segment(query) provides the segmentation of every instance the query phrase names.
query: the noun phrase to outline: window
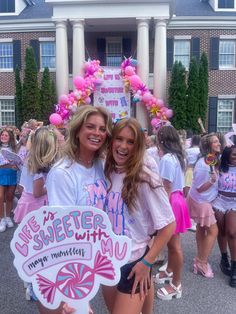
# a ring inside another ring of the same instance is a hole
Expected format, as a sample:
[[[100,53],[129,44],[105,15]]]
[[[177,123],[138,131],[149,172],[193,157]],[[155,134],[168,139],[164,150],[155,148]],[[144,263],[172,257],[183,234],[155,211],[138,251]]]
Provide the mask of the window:
[[[229,9],[230,8],[234,8],[234,0],[218,0],[218,8],[225,8]]]
[[[174,62],[176,61],[180,61],[187,70],[189,68],[190,58],[190,40],[175,40],[174,43]]]
[[[235,40],[220,40],[219,47],[219,68],[234,68],[235,66]]]
[[[15,125],[15,103],[14,99],[0,99],[0,124],[3,125]]]
[[[40,42],[40,49],[41,63],[41,68],[43,68],[47,67],[50,69],[54,69],[56,68],[55,53],[55,42],[51,41],[43,41],[45,42]]]
[[[0,43],[0,70],[13,69],[13,43],[1,42]]]
[[[232,128],[233,119],[234,111],[234,100],[232,99],[222,99],[218,100],[217,122],[217,131],[220,132],[227,132],[231,130]]]
[[[0,3],[0,13],[14,13],[15,11],[15,0],[1,0]]]
[[[120,66],[122,62],[122,40],[113,38],[114,39],[107,39],[106,44],[106,62],[107,66]]]

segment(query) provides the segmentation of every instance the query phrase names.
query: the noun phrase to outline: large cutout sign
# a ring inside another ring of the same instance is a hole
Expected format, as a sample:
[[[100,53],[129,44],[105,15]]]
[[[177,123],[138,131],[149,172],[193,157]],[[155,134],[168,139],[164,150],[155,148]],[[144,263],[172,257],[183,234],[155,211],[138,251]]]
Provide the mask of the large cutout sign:
[[[119,68],[111,67],[103,67],[104,71],[102,75],[102,83],[94,92],[94,103],[98,106],[103,106],[111,112],[112,117],[113,121],[115,121],[125,117],[130,117],[130,93],[125,91],[125,88],[122,77],[121,77]]]
[[[131,240],[124,236],[118,236],[113,233],[109,219],[106,213],[96,208],[87,206],[71,207],[57,207],[43,207],[36,211],[30,212],[23,220],[16,230],[11,245],[11,249],[15,255],[14,264],[22,280],[32,283],[35,294],[43,305],[48,308],[55,309],[60,305],[61,301],[65,301],[71,306],[79,310],[75,313],[88,314],[88,302],[96,295],[100,284],[111,286],[116,285],[120,279],[120,267],[128,262],[131,250]]]

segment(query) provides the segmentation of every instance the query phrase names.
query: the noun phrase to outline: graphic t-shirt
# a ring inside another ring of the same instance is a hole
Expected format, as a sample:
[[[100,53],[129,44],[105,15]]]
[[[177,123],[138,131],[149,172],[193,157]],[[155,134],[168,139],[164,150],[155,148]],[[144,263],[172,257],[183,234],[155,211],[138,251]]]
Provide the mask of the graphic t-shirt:
[[[71,162],[67,158],[56,163],[49,172],[46,181],[46,186],[48,194],[49,206],[58,205],[66,206],[81,205],[94,206],[103,210],[106,196],[106,182],[104,176],[102,160],[96,160],[91,168],[87,168],[76,162]]]
[[[148,183],[141,183],[138,190],[138,196],[136,200],[136,205],[134,211],[129,211],[121,196],[123,181],[126,173],[118,174],[114,172],[111,174],[112,186],[111,190],[108,192],[106,204],[105,208],[111,222],[113,230],[117,235],[125,235],[132,239],[132,248],[131,261],[138,259],[144,254],[146,247],[150,240],[150,236],[157,230],[161,229],[175,220],[167,195],[157,174],[151,172],[149,169],[145,168],[147,173],[152,179],[158,187],[154,189],[151,188]]]
[[[219,176],[218,189],[220,191],[235,193],[236,193],[236,167],[234,167],[230,166],[228,171],[227,173],[221,172]]]

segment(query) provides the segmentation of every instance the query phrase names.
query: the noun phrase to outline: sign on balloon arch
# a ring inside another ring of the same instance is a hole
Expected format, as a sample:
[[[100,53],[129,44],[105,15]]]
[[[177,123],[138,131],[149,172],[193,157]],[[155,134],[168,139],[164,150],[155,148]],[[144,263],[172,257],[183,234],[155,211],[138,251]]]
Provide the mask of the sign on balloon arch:
[[[59,103],[55,105],[55,112],[51,115],[49,119],[51,123],[57,126],[66,125],[77,111],[79,106],[89,104],[92,102],[91,95],[101,88],[104,83],[104,68],[100,67],[100,60],[88,60],[84,66],[84,76],[76,76],[73,81],[75,90],[66,95],[61,95],[59,99]],[[121,69],[119,73],[120,78],[123,82],[123,93],[131,93],[132,97],[132,102],[140,106],[144,105],[149,113],[150,121],[154,130],[163,125],[173,116],[173,111],[166,106],[163,100],[155,97],[137,74],[136,72],[137,68],[137,61],[131,57],[124,59],[121,65]],[[117,120],[129,116],[128,112],[125,107],[127,105],[124,98],[123,107],[123,111],[119,111],[119,117],[113,115],[113,120]]]

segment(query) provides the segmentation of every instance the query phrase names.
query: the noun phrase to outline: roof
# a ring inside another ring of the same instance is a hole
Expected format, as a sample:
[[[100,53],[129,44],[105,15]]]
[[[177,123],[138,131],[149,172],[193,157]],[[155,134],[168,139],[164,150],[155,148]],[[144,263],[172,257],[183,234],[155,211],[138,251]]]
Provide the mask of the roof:
[[[194,17],[195,16],[202,16],[200,17],[208,16],[217,17],[217,16],[221,17],[226,16],[235,16],[236,18],[236,12],[215,12],[211,6],[208,2],[202,2],[199,0],[175,0],[176,6],[174,14],[178,17],[190,16]]]
[[[236,12],[215,12],[212,8],[209,3],[205,2],[201,2],[200,0],[175,0],[175,9],[173,13],[178,17],[197,17],[197,16],[201,17],[210,16],[214,17],[235,16],[236,18]],[[25,9],[17,16],[0,16],[0,20],[18,20],[25,19],[23,20],[32,19],[40,19],[51,18],[53,14],[53,8],[51,3],[45,3],[45,0],[24,0],[27,5]]]
[[[31,19],[40,19],[51,18],[53,14],[53,8],[51,4],[45,3],[45,0],[23,0],[25,1],[27,5],[25,8],[19,15],[15,16],[10,15],[8,16],[0,16],[0,20],[12,20]]]

